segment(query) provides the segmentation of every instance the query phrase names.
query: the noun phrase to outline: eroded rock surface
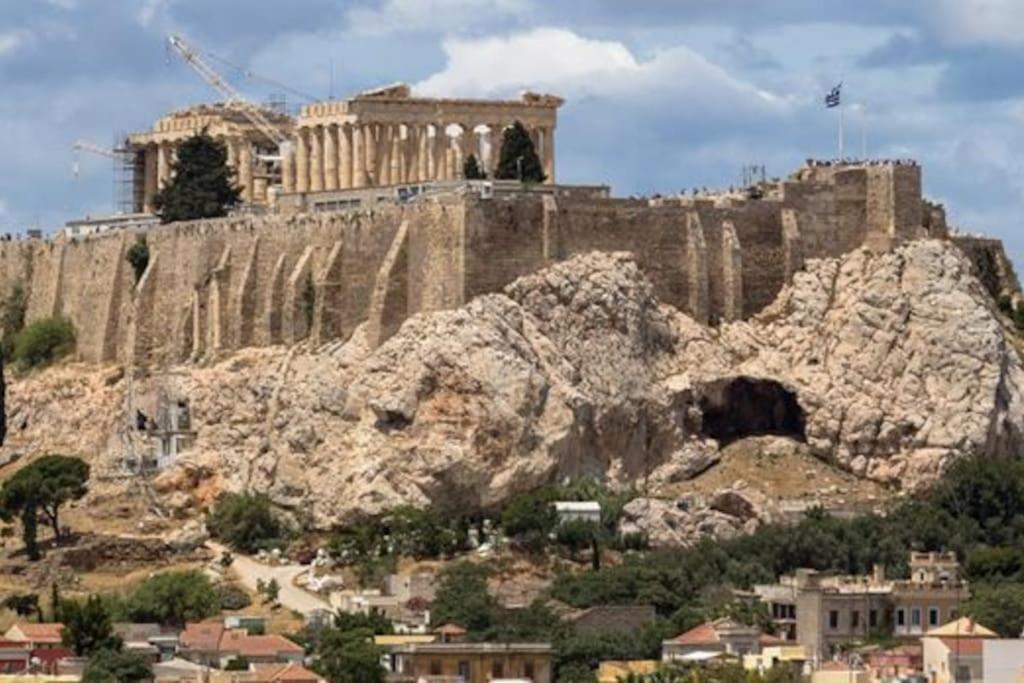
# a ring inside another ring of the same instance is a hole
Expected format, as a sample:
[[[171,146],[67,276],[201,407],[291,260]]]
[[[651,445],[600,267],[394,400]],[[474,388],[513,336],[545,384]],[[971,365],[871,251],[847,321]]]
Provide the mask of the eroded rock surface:
[[[816,456],[862,476],[912,489],[928,484],[957,456],[1013,454],[1022,443],[1024,374],[988,294],[971,274],[968,262],[950,243],[919,240],[882,256],[857,251],[843,258],[811,262],[764,312],[752,320],[708,328],[654,299],[651,286],[629,254],[590,254],[562,262],[458,309],[413,316],[392,338],[371,353],[358,330],[351,340],[312,351],[298,347],[243,350],[218,363],[180,368],[173,374],[175,391],[189,399],[196,445],[156,481],[156,490],[180,512],[203,507],[222,490],[257,488],[321,526],[369,515],[401,503],[435,503],[458,508],[491,508],[518,491],[569,478],[596,475],[614,485],[676,483],[715,465],[723,442],[766,432],[805,442]],[[67,365],[10,382],[10,450],[28,454],[57,448],[91,457],[98,471],[112,466],[121,453],[125,379],[111,379],[111,371]],[[726,495],[699,520],[667,503],[646,499],[667,526],[659,535],[688,543],[694,528],[721,535],[765,519],[754,504]],[[136,377],[133,390],[141,397],[168,384],[168,372]],[[637,508],[635,519],[653,517]]]

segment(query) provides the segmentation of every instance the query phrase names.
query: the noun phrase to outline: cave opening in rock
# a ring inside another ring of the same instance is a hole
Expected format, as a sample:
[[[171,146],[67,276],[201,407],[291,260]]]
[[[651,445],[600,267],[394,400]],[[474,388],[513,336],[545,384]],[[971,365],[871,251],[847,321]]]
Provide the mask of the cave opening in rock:
[[[748,436],[773,435],[787,436],[805,442],[805,416],[794,392],[774,380],[741,376],[714,382],[704,386],[700,395],[699,406],[702,413],[702,433],[724,445]]]

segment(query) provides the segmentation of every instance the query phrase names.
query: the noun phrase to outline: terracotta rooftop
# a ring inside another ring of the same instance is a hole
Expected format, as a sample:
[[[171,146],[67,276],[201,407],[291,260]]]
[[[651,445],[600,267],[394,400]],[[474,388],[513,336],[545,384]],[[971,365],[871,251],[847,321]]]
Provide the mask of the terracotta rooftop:
[[[219,621],[208,621],[204,622],[186,624],[186,628],[180,635],[179,639],[182,649],[204,652],[216,652],[219,647],[220,641],[225,629],[223,623]]]
[[[446,623],[434,630],[434,633],[445,635],[452,635],[457,636],[466,635],[467,631],[463,628],[453,623]]]
[[[324,679],[317,674],[294,662],[282,664],[258,664],[254,665],[255,680],[260,682],[289,683],[318,683]]]
[[[28,641],[40,643],[61,643],[62,639],[61,634],[65,626],[60,623],[37,623],[25,622],[16,624],[10,628],[5,636],[9,639],[19,640],[18,639],[15,629],[23,635],[23,641]]]
[[[721,641],[714,624],[711,622],[706,622],[681,634],[672,640],[673,642],[686,645],[696,645],[717,644]]]
[[[955,652],[964,656],[981,656],[983,651],[983,646],[984,638],[969,638],[943,637],[939,639],[951,652]]]
[[[301,646],[288,639],[276,634],[264,635],[249,635],[245,630],[226,630],[220,640],[219,651],[235,653],[248,658],[274,656],[282,653],[303,655],[304,650]]]
[[[980,624],[968,617],[962,617],[956,620],[930,630],[926,634],[926,636],[937,637],[968,638],[992,638],[997,637],[996,633],[990,629]]]

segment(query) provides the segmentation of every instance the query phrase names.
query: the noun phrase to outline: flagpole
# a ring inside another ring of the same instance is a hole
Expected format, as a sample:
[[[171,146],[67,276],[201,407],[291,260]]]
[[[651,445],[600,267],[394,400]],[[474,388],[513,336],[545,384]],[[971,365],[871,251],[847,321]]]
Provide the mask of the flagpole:
[[[839,118],[838,141],[838,157],[841,161],[844,156],[844,114],[845,106],[840,98],[839,109]]]

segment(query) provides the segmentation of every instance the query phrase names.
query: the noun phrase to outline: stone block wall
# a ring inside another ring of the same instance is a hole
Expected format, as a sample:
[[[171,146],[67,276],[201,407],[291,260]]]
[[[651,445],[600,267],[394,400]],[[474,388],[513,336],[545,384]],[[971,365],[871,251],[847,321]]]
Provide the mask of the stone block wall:
[[[28,319],[60,314],[70,317],[78,332],[78,357],[92,362],[115,361],[160,365],[204,358],[240,347],[347,339],[364,322],[370,344],[383,343],[412,314],[456,307],[481,294],[499,291],[514,279],[562,259],[594,250],[634,252],[660,299],[707,323],[746,318],[766,307],[808,258],[835,256],[863,246],[887,250],[903,239],[946,235],[944,212],[922,201],[918,166],[884,166],[816,169],[804,178],[782,182],[767,199],[677,198],[665,202],[532,193],[508,193],[484,199],[475,194],[454,194],[404,205],[383,203],[371,210],[236,217],[163,226],[146,230],[151,264],[138,282],[124,255],[138,236],[129,231],[44,241],[0,242],[0,292],[4,297],[20,282],[29,290]],[[990,289],[1017,291],[1016,279],[998,241],[957,238]]]

